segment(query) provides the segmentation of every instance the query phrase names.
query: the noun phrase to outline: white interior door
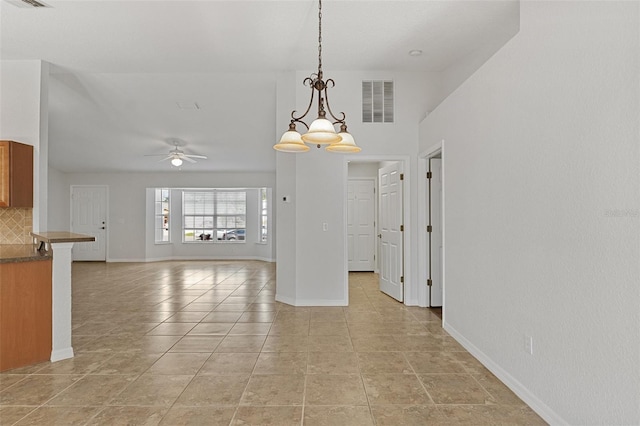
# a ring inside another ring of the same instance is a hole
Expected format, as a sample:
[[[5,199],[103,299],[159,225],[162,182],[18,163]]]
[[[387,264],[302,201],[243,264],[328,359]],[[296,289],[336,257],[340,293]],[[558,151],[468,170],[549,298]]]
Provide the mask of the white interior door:
[[[374,258],[375,250],[375,191],[374,193],[375,182],[373,179],[365,180],[354,180],[348,181],[348,211],[347,230],[349,271],[373,271],[375,264]]]
[[[403,205],[402,164],[398,163],[379,169],[379,214],[380,232],[378,236],[380,240],[380,290],[399,301],[403,301],[404,290],[403,277],[404,272],[403,265],[403,233],[401,229],[403,224]]]
[[[84,261],[106,261],[106,239],[107,187],[103,186],[71,186],[71,202],[72,206],[71,213],[71,228],[72,232],[88,235],[95,237],[95,242],[75,243],[72,250],[73,260]]]
[[[440,158],[431,158],[429,161],[429,169],[431,176],[429,184],[429,213],[431,229],[429,233],[430,271],[431,284],[429,294],[429,307],[441,307],[443,302],[442,269],[442,170]]]

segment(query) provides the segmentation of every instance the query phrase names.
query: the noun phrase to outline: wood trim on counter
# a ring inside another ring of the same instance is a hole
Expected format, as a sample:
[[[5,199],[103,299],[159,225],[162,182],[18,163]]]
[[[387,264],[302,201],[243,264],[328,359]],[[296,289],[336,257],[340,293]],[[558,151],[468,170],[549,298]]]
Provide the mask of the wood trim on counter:
[[[0,264],[0,371],[16,368],[49,360],[52,347],[52,264],[51,260],[28,262],[6,263]]]

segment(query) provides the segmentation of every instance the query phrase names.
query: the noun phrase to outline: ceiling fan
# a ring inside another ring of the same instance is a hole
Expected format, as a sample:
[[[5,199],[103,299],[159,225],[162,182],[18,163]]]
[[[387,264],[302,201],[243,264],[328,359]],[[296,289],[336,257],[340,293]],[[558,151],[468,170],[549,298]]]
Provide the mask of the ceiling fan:
[[[207,159],[207,157],[203,155],[191,154],[185,154],[179,147],[178,143],[174,141],[174,149],[170,150],[168,155],[166,154],[150,154],[145,156],[162,156],[166,157],[158,161],[162,161],[171,160],[171,164],[176,167],[182,166],[184,160],[193,163],[197,163],[193,158],[200,159]]]

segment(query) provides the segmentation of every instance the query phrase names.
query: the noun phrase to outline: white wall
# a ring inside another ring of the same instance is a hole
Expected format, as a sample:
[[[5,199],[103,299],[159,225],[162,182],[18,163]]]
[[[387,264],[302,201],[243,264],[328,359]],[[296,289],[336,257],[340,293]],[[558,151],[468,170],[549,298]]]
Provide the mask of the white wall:
[[[340,155],[335,155],[312,148],[306,155],[297,157],[296,181],[297,185],[296,198],[296,241],[297,261],[296,282],[297,286],[296,305],[330,305],[343,306],[348,304],[348,293],[346,287],[346,250],[343,243],[345,239],[344,211],[346,200],[343,195],[344,177],[342,173],[343,160]],[[337,170],[337,173],[328,173],[329,170]],[[326,222],[328,229],[324,231],[323,226]]]
[[[520,29],[520,21],[508,18],[492,25],[500,28],[500,33],[489,39],[484,39],[481,47],[462,56],[455,62],[439,73],[438,96],[438,104],[462,84],[468,77],[472,75],[492,56],[505,44],[505,40],[511,39]],[[509,4],[510,10],[505,12],[505,16],[519,16],[520,12],[520,1],[513,1]],[[430,108],[430,112],[435,108]]]
[[[640,14],[638,2],[571,2],[522,2],[520,33],[426,118],[421,127],[420,150],[445,140],[445,327],[552,424],[640,424],[640,167],[639,136]],[[524,336],[533,336],[533,356],[524,351]]]
[[[65,174],[54,168],[48,167],[48,229],[51,231],[70,231],[70,198],[70,189],[66,182]]]
[[[273,173],[203,173],[175,171],[164,173],[60,173],[55,175],[64,182],[54,184],[58,188],[63,187],[67,198],[60,202],[70,204],[69,193],[71,185],[107,185],[109,202],[107,237],[108,244],[107,261],[142,261],[164,257],[151,250],[148,255],[146,214],[147,210],[147,188],[158,187],[181,187],[185,188],[206,187],[240,187],[244,188],[257,187],[275,187],[275,177]],[[252,244],[250,253],[244,251],[249,249],[249,245],[231,250],[235,256],[270,259],[274,258],[272,238],[268,245]],[[212,249],[200,246],[186,251],[178,251],[175,256],[184,256],[203,257],[216,255],[221,248]],[[69,217],[50,219],[56,222],[69,223]]]
[[[34,184],[33,231],[47,231],[47,199],[48,159],[48,97],[49,63],[37,60],[27,61],[0,61],[0,139],[17,141],[34,146]]]
[[[351,161],[348,166],[348,178],[372,178],[376,180],[376,189],[377,187],[378,170],[379,168],[377,162],[360,162]]]
[[[276,271],[277,277],[276,300],[291,304],[296,302],[296,271],[297,267],[296,250],[296,203],[293,199],[296,195],[296,155],[276,152],[276,185],[274,206],[277,211],[276,217],[277,225],[276,241],[277,257]],[[274,144],[278,141],[284,131],[288,130],[291,110],[290,104],[295,103],[295,73],[290,72],[279,75],[277,85],[275,118],[277,122],[276,127],[276,132],[273,136]],[[288,201],[284,201],[285,196]]]

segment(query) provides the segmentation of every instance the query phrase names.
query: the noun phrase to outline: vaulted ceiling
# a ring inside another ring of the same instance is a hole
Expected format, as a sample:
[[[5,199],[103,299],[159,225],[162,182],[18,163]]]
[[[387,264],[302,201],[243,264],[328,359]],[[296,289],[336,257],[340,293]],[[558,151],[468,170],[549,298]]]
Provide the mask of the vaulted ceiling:
[[[317,1],[308,0],[92,1],[47,0],[47,8],[18,7],[20,0],[0,1],[0,55],[3,60],[40,59],[51,63],[49,134],[50,166],[63,171],[169,171],[169,165],[143,155],[169,152],[176,138],[187,153],[206,154],[210,159],[182,167],[186,170],[265,171],[275,170],[275,154],[272,148],[275,135],[276,78],[280,71],[311,70],[317,66]],[[323,1],[323,64],[325,71],[363,70],[441,72],[491,41],[508,41],[518,23],[518,1],[328,0]],[[407,53],[416,48],[424,53],[416,57]]]

